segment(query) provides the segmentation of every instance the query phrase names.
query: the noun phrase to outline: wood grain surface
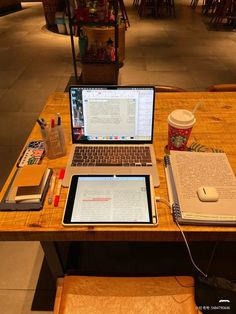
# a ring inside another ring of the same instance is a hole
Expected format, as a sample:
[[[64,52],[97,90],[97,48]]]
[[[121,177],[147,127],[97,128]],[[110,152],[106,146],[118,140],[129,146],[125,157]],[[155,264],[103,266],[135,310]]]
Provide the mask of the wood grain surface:
[[[188,276],[166,277],[147,277],[143,278],[139,277],[107,277],[85,276],[65,276],[62,284],[60,284],[57,294],[57,298],[55,303],[54,314],[85,314],[89,313],[100,314],[107,313],[111,314],[120,313],[127,313],[132,314],[141,313],[154,314],[159,313],[166,314],[171,313],[180,314],[184,313],[193,314],[200,314],[196,307],[194,299],[194,282],[193,278]]]
[[[167,206],[162,203],[158,203],[159,225],[155,227],[128,227],[124,228],[118,227],[63,227],[61,221],[68,189],[63,188],[58,208],[47,204],[47,197],[43,209],[39,211],[11,212],[0,212],[0,240],[30,240],[53,241],[68,241],[73,240],[102,241],[182,241],[182,237]],[[163,159],[167,142],[167,116],[173,109],[182,108],[192,110],[200,100],[201,104],[195,115],[197,120],[188,143],[197,142],[205,146],[224,150],[227,155],[234,172],[236,172],[236,92],[219,93],[203,92],[187,92],[185,93],[160,93],[156,95],[155,123],[154,134],[154,144],[161,184],[159,188],[155,189],[156,196],[160,196],[167,199],[167,191],[163,163]],[[58,159],[50,160],[45,157],[43,162],[58,172],[60,168],[65,167],[71,144],[71,139],[69,109],[69,98],[68,93],[53,93],[49,98],[40,117],[49,120],[55,113],[60,112],[62,119],[62,124],[65,130],[67,146],[67,156]],[[236,227],[190,226],[182,227],[186,234],[187,239],[192,241],[207,240],[211,241],[219,240],[223,241],[236,240]],[[35,125],[27,141],[41,139],[39,127]],[[0,197],[2,197],[16,168],[14,167],[1,192]]]

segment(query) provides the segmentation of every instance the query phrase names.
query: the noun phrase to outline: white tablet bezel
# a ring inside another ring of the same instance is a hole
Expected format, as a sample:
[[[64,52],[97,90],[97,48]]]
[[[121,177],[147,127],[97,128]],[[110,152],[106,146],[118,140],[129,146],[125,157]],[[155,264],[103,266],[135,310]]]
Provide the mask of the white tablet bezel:
[[[83,226],[122,226],[126,227],[131,226],[142,226],[149,227],[158,225],[158,217],[156,207],[154,187],[151,175],[116,175],[116,177],[122,177],[126,178],[135,177],[141,177],[145,178],[148,204],[148,208],[150,221],[148,222],[72,222],[71,220],[77,184],[79,177],[105,177],[103,178],[109,177],[113,177],[113,175],[74,175],[71,179],[64,210],[62,221],[62,225],[66,227]]]

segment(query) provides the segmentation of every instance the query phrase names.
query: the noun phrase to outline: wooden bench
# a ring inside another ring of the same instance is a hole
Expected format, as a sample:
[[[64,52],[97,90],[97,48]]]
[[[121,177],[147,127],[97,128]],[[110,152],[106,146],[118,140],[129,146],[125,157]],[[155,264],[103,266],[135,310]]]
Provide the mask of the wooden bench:
[[[197,308],[194,299],[194,279],[188,276],[168,277],[108,277],[86,276],[66,276],[58,280],[56,299],[55,298],[54,314],[86,314],[90,313],[103,314],[141,314],[155,314],[159,313],[164,314],[171,314],[169,313],[182,314],[201,313]]]

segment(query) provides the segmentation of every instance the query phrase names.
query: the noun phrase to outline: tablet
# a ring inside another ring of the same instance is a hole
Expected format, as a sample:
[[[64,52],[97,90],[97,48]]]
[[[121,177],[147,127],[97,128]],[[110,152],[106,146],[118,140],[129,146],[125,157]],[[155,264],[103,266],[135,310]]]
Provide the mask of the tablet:
[[[71,180],[62,222],[63,226],[74,226],[76,225],[83,226],[87,225],[92,226],[96,225],[111,226],[131,226],[129,225],[145,226],[158,225],[158,220],[157,213],[155,204],[154,189],[151,176],[147,175],[73,175]]]

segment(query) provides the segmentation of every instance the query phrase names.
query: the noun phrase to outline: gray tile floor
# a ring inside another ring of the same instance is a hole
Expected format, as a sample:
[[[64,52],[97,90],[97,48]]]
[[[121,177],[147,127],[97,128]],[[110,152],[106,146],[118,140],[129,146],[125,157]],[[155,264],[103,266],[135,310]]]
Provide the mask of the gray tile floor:
[[[41,2],[23,2],[21,11],[0,17],[0,164],[0,189],[5,180],[49,94],[55,91],[64,91],[68,81],[73,72],[69,37],[47,31]],[[195,10],[190,9],[188,0],[176,0],[176,18],[167,18],[155,19],[145,16],[141,21],[132,5],[132,0],[126,0],[127,8],[131,26],[126,33],[126,52],[125,65],[120,69],[119,84],[160,84],[175,85],[191,91],[205,90],[208,85],[216,83],[236,83],[236,32],[228,31],[211,31],[206,24],[207,19],[200,17],[200,6]],[[1,313],[8,314],[25,314],[32,313],[31,305],[43,257],[43,252],[38,242],[0,242],[0,303]],[[35,311],[34,313],[44,313]]]

